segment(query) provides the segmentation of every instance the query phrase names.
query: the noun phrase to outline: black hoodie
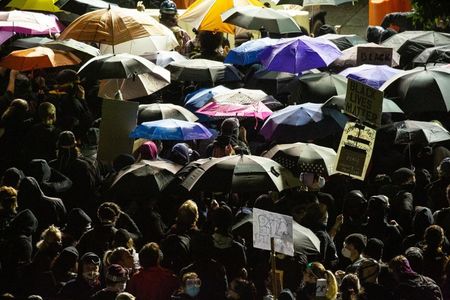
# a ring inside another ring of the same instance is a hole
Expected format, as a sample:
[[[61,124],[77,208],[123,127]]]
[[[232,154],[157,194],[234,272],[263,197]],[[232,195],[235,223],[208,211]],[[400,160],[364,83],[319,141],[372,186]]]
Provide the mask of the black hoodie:
[[[49,166],[46,160],[42,159],[33,159],[30,163],[27,171],[27,175],[35,178],[46,195],[57,197],[61,193],[65,192],[72,187],[72,181],[67,177],[61,173],[54,169]]]
[[[21,181],[18,194],[18,199],[19,209],[30,209],[36,216],[39,221],[39,230],[44,230],[50,225],[61,226],[64,224],[66,216],[66,209],[61,199],[46,196],[42,191],[37,181],[32,177],[26,177]]]

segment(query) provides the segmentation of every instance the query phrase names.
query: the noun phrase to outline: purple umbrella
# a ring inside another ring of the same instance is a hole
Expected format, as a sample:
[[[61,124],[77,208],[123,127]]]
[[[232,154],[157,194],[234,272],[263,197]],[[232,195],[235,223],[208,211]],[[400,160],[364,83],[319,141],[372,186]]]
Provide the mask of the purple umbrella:
[[[395,69],[386,65],[374,65],[364,64],[360,66],[348,68],[343,71],[339,74],[346,77],[363,83],[377,89],[385,82],[390,79],[395,75],[403,71]]]
[[[322,38],[313,38],[306,36],[300,36],[300,37],[285,39],[281,39],[279,43],[275,45],[269,46],[261,53],[260,60],[267,70],[272,71],[295,73],[299,73],[316,68],[326,67],[336,59],[342,55],[342,53],[334,43]]]
[[[17,33],[35,35],[58,33],[63,30],[63,26],[59,23],[58,18],[54,15],[49,15],[33,12],[12,10],[7,12],[4,11],[0,12],[0,31],[9,31]]]
[[[164,119],[162,120],[145,122],[135,128],[130,134],[130,138],[143,138],[153,140],[174,140],[178,141],[183,140],[190,140],[209,139],[213,134],[205,127],[202,125],[203,124],[174,119]]]

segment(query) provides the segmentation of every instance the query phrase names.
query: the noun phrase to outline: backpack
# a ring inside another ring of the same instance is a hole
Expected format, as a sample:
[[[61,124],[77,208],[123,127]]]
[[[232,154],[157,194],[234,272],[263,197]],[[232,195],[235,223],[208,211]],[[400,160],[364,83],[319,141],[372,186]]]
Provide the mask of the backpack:
[[[191,263],[190,244],[190,236],[186,234],[170,234],[162,241],[161,246],[161,250],[164,254],[163,259],[161,264],[162,266],[171,270],[177,275],[181,269],[185,267]]]

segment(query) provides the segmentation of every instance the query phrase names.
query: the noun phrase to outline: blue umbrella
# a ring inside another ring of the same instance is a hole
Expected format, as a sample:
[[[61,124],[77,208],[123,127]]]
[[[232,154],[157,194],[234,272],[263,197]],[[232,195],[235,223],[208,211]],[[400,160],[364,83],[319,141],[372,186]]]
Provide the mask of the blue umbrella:
[[[194,140],[207,139],[211,137],[212,133],[205,127],[202,124],[174,119],[164,119],[156,121],[145,122],[135,128],[130,134],[130,138],[142,138],[154,140],[174,140],[178,141],[185,140]]]
[[[260,53],[269,46],[274,45],[279,41],[278,39],[264,38],[263,39],[251,40],[242,44],[238,47],[235,48],[230,51],[225,59],[225,63],[240,65],[246,65],[256,63],[260,61],[259,58]]]
[[[346,77],[363,83],[377,89],[385,82],[390,79],[395,75],[403,71],[401,70],[395,69],[386,65],[374,65],[364,64],[360,66],[348,68],[338,74]]]
[[[221,85],[215,87],[206,89],[201,89],[189,94],[185,97],[185,101],[184,106],[188,109],[192,111],[195,111],[202,107],[210,101],[215,95],[224,93],[230,91],[230,89],[225,87]]]
[[[263,65],[270,71],[274,71],[294,73],[299,73],[316,68],[326,67],[336,59],[342,55],[342,53],[337,46],[328,40],[321,38],[313,38],[306,36],[300,36],[300,37],[285,39],[281,39],[279,43],[275,45],[269,46],[260,54],[260,59]]]

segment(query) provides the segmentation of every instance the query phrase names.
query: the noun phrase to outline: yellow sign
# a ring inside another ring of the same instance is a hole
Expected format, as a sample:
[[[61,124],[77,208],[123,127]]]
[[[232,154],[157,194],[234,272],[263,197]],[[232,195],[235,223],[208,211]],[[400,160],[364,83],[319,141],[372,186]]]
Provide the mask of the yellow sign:
[[[359,119],[363,123],[369,123],[375,126],[379,126],[381,123],[382,106],[383,102],[383,97],[384,93],[378,90],[359,82],[348,78],[347,90],[345,102],[345,112]]]
[[[360,180],[364,180],[371,158],[376,135],[376,130],[367,126],[366,126],[352,122],[348,122],[345,127],[338,150],[337,155],[336,172],[344,174]]]

